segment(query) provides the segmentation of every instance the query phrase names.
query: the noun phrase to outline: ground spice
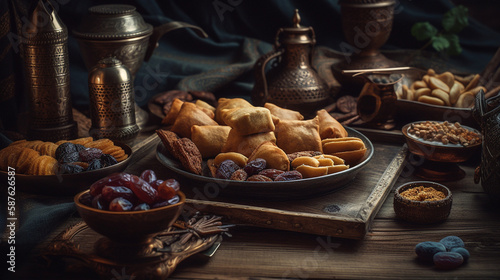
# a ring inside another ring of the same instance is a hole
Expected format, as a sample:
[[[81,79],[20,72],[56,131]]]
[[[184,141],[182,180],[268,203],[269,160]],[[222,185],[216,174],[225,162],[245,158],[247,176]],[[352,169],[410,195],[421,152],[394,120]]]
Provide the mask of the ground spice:
[[[416,186],[418,187],[411,188],[401,193],[400,195],[408,199],[418,201],[432,201],[441,200],[445,198],[447,196],[441,191],[436,190],[432,187]]]

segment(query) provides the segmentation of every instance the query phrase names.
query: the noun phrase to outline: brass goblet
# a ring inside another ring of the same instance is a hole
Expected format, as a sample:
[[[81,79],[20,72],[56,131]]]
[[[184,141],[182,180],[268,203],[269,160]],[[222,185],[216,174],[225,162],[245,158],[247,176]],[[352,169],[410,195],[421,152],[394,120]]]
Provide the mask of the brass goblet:
[[[346,77],[341,74],[342,70],[383,68],[399,66],[397,62],[390,60],[379,52],[379,48],[383,46],[388,39],[392,29],[395,0],[340,0],[342,25],[345,38],[348,44],[343,44],[342,51],[347,51],[346,55],[342,61],[332,66],[332,69],[336,77],[341,83],[354,84],[361,87],[364,83],[362,79],[354,77]]]

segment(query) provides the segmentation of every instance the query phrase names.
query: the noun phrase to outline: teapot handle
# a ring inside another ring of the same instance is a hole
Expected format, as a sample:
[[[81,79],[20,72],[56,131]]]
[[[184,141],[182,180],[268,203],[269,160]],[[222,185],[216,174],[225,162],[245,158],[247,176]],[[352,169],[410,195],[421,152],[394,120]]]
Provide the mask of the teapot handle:
[[[255,89],[256,89],[253,93],[253,101],[255,104],[264,103],[268,96],[267,81],[265,74],[265,69],[267,64],[273,59],[283,54],[283,50],[279,49],[270,52],[258,59],[254,66],[255,76]]]
[[[150,36],[148,48],[144,60],[148,61],[152,55],[154,50],[158,45],[159,40],[164,34],[177,29],[185,28],[189,28],[193,30],[198,36],[203,38],[207,38],[208,36],[204,30],[197,26],[193,25],[184,22],[180,22],[169,22],[154,28],[151,36]]]

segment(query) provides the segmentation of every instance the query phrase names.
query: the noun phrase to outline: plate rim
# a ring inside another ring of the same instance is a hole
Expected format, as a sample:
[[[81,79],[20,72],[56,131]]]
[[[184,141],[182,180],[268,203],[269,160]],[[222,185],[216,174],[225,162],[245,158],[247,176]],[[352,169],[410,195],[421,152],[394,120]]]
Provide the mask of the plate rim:
[[[350,182],[354,178],[356,174],[370,162],[373,157],[374,151],[373,143],[364,135],[360,132],[352,128],[347,127],[348,132],[359,135],[365,144],[368,153],[365,155],[364,160],[349,169],[336,173],[317,177],[300,179],[301,180],[283,181],[278,182],[280,187],[271,189],[271,191],[276,191],[289,186],[303,185],[306,187],[311,185],[307,183],[314,183],[323,182],[329,179],[338,178],[342,179],[349,174],[353,174],[352,178],[348,178]],[[220,179],[196,174],[183,170],[171,165],[166,164],[160,157],[165,157],[171,160],[175,160],[162,153],[164,151],[168,152],[161,141],[157,144],[156,153],[157,160],[164,166],[176,174],[180,175],[184,178],[198,181],[198,183],[206,183],[225,184],[229,185],[234,182],[237,189],[241,188],[242,186],[255,188],[260,191],[270,190],[270,185],[278,183],[276,182],[259,182],[237,181],[226,179]],[[346,184],[342,184],[341,186],[336,186],[326,191],[332,191],[342,187]]]

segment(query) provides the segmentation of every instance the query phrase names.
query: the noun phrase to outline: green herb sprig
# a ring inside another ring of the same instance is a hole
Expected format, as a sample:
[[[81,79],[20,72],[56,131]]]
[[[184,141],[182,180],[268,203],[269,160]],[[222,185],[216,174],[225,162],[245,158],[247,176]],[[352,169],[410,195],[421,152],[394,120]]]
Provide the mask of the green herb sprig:
[[[444,14],[441,22],[442,26],[442,30],[438,31],[437,28],[428,22],[420,22],[416,23],[412,26],[411,33],[418,41],[423,41],[428,40],[426,44],[420,49],[424,49],[431,45],[437,52],[444,52],[450,55],[459,55],[462,51],[462,50],[457,33],[463,30],[469,24],[468,19],[468,9],[462,5],[458,5]]]

